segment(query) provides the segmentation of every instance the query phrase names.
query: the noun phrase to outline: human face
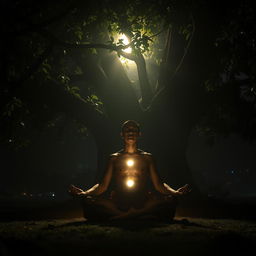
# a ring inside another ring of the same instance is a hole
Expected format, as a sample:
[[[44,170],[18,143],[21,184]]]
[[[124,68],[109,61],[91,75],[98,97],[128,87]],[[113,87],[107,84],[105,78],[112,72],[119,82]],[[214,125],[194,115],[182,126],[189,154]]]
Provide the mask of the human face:
[[[136,142],[138,138],[140,135],[139,128],[135,125],[132,123],[128,124],[124,127],[123,128],[122,133],[121,135],[126,143]]]

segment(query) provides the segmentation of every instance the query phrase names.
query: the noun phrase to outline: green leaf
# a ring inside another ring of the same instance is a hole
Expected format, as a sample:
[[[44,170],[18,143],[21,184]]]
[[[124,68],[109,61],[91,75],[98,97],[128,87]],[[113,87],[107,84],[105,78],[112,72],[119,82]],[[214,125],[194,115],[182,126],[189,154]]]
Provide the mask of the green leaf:
[[[95,95],[91,95],[91,98],[94,100],[98,100],[99,98]]]

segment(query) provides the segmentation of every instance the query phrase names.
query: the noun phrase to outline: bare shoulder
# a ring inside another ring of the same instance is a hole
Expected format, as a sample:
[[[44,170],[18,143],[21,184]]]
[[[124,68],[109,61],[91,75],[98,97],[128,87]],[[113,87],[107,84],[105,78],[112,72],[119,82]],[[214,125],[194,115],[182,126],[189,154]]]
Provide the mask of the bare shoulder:
[[[152,156],[152,154],[143,150],[139,149],[138,150],[139,154],[147,156]]]
[[[114,159],[118,158],[121,154],[121,152],[119,151],[114,153],[113,152],[110,156],[110,159]]]
[[[141,155],[142,155],[149,160],[152,160],[153,158],[152,154],[148,152],[141,150],[139,150],[140,154]]]
[[[108,165],[113,165],[115,163],[118,158],[120,154],[117,152],[115,153],[113,153],[109,155],[108,161]]]

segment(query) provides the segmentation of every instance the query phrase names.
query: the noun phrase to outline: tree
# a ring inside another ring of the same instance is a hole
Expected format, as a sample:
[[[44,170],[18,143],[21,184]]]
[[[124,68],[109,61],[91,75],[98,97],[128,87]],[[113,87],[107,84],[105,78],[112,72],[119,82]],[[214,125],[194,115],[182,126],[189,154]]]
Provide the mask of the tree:
[[[30,129],[56,125],[60,113],[76,123],[80,131],[89,131],[94,138],[98,148],[99,171],[97,178],[102,175],[103,164],[110,152],[114,151],[119,142],[112,134],[118,134],[121,121],[128,119],[135,119],[145,127],[143,143],[157,158],[160,173],[175,186],[181,185],[185,182],[194,184],[193,179],[186,162],[185,152],[191,130],[195,127],[211,135],[221,132],[240,131],[252,138],[255,124],[255,60],[251,57],[255,50],[254,37],[255,29],[246,25],[254,23],[254,14],[251,7],[242,2],[237,5],[232,4],[231,13],[229,5],[206,4],[200,1],[193,3],[189,1],[149,1],[145,3],[139,0],[114,2],[116,1],[72,1],[66,0],[59,4],[45,1],[34,3],[16,1],[4,2],[2,8],[6,14],[2,16],[2,34],[4,39],[2,43],[1,74],[2,85],[1,92],[1,121],[2,141],[15,146],[25,144],[29,141]],[[121,56],[135,63],[138,73],[138,83],[131,82],[120,60]],[[147,68],[151,64],[158,73],[156,84],[152,84]],[[121,39],[115,37],[121,34],[125,34],[129,41],[128,45]],[[248,16],[242,31],[240,26],[245,11]],[[133,50],[130,54],[124,51],[129,47]],[[246,44],[240,37],[247,37]]]

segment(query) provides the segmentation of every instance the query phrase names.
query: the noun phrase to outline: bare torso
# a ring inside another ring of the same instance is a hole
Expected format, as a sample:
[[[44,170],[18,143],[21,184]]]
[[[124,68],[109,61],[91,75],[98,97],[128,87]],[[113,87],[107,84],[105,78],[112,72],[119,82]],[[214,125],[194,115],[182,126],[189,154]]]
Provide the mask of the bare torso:
[[[136,215],[140,214],[151,213],[160,205],[167,202],[169,204],[173,199],[172,195],[182,195],[191,192],[187,184],[177,190],[173,189],[166,184],[162,182],[158,174],[153,158],[150,153],[147,153],[137,148],[137,141],[141,133],[138,125],[135,121],[129,120],[123,124],[121,134],[124,144],[124,149],[116,153],[112,154],[108,162],[102,181],[86,191],[71,185],[69,191],[73,196],[81,196],[85,198],[85,205],[87,210],[89,210],[91,206],[100,206],[98,213],[102,216],[115,216],[119,218],[129,217],[134,214],[135,207],[136,209]],[[95,212],[92,207],[91,215],[89,218],[95,217]],[[109,193],[103,194],[107,191],[111,191],[111,197],[107,199]]]
[[[147,199],[148,195],[148,187],[150,179],[149,169],[149,165],[151,160],[151,154],[147,153],[143,151],[139,150],[138,152],[130,154],[121,151],[112,155],[113,162],[112,186],[113,190],[114,198],[118,204],[137,207],[142,207]]]

